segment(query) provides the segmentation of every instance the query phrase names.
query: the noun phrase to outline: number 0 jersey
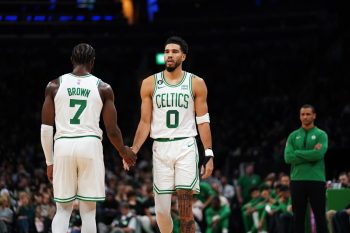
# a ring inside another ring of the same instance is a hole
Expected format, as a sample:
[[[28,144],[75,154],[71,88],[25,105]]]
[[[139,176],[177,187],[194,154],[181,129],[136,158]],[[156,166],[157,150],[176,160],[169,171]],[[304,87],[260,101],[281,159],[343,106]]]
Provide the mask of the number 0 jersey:
[[[152,96],[153,108],[150,136],[155,139],[160,138],[166,138],[189,137],[196,136],[197,134],[195,119],[194,98],[192,91],[192,82],[193,74],[183,71],[184,72],[182,80],[177,85],[172,85],[167,83],[164,77],[164,72],[161,72],[154,75],[155,82],[154,87],[154,91]]]
[[[55,107],[55,120],[56,130],[55,139],[62,138],[71,138],[91,136],[94,137],[102,138],[102,131],[99,126],[100,116],[102,110],[103,104],[98,88],[100,79],[90,74],[82,76],[77,76],[70,73],[61,76],[59,79],[60,85],[58,90],[54,99]]]

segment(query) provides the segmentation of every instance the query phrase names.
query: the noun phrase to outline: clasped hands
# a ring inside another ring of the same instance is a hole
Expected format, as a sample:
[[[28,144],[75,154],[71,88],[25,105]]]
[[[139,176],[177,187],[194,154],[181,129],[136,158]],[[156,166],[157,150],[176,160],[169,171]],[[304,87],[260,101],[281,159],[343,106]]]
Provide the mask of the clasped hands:
[[[131,149],[133,148],[126,146],[124,146],[124,150],[123,153],[120,153],[123,162],[123,166],[125,170],[129,170],[130,168],[131,167],[135,165],[136,163],[137,156],[134,150]]]

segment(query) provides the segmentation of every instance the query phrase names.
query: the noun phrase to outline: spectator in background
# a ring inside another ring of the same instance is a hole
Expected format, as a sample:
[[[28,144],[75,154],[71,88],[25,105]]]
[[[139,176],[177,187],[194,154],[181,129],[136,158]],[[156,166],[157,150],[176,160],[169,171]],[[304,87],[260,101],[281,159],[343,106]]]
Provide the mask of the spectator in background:
[[[215,182],[214,181],[211,185],[216,195],[214,196],[218,196],[220,200],[221,205],[225,205],[230,206],[230,204],[228,200],[225,196],[223,196],[221,191],[220,190],[221,184],[220,186]]]
[[[328,146],[328,137],[326,132],[316,127],[314,124],[316,117],[316,113],[315,108],[311,105],[303,105],[300,109],[300,115],[301,127],[291,133],[288,137],[284,155],[285,161],[287,164],[291,164],[291,191],[293,210],[295,233],[300,233],[305,231],[305,215],[307,205],[309,201],[315,217],[317,233],[327,233],[326,219],[325,216],[326,212],[325,207],[326,203],[325,190],[325,168],[324,159]]]
[[[259,214],[258,212],[260,204],[264,203],[264,198],[262,197],[261,196],[259,188],[257,186],[253,186],[250,190],[250,197],[251,195],[250,201],[247,202],[242,208],[242,212],[243,222],[246,232],[252,231],[257,229],[259,222]]]
[[[289,187],[290,183],[290,177],[288,175],[284,174],[283,173],[280,177],[279,182],[281,184]]]
[[[112,222],[114,218],[119,212],[119,205],[118,200],[117,202],[115,198],[115,194],[112,190],[108,189],[107,188],[106,194],[106,198],[104,202],[98,204],[97,209],[97,217],[98,232],[101,233],[107,233],[108,231],[108,227]]]
[[[254,163],[250,163],[245,166],[245,174],[240,177],[238,181],[238,185],[236,190],[237,192],[237,199],[240,204],[244,204],[248,202],[250,200],[250,196],[249,193],[251,188],[255,186],[257,186],[261,183],[261,179],[259,175],[255,174],[254,173]]]
[[[198,200],[196,195],[194,195],[193,199],[192,210],[194,217],[195,221],[200,227],[203,220],[203,216],[204,204],[199,199]]]
[[[222,188],[222,192],[223,196],[225,196],[228,200],[231,203],[235,194],[234,186],[228,183],[227,177],[226,176],[222,176],[220,180],[221,182]]]
[[[333,219],[333,223],[334,229],[336,233],[346,233],[350,232],[350,203],[346,208],[340,211],[339,212],[338,210]]]
[[[217,196],[212,199],[211,206],[205,211],[206,221],[207,226],[206,233],[228,233],[229,225],[229,223],[230,209],[228,205],[221,205],[221,203],[220,198]]]
[[[340,173],[339,177],[339,181],[341,185],[341,188],[350,188],[350,183],[349,178],[346,173],[347,172],[343,172],[341,173]]]
[[[141,189],[143,198],[143,213],[139,214],[137,217],[139,220],[141,224],[143,230],[147,233],[153,233],[157,225],[156,221],[155,210],[155,205],[153,195],[153,187],[151,183],[149,184],[144,184]]]
[[[216,194],[211,185],[206,182],[202,181],[200,183],[200,193],[195,195],[197,199],[201,201],[203,203],[203,207],[204,209],[208,207],[210,204],[212,199]]]
[[[9,208],[10,206],[10,201],[8,196],[4,195],[0,195],[0,232],[9,233],[10,233],[12,232],[12,228],[14,216],[14,214],[13,210]]]
[[[129,207],[129,204],[126,202],[122,202],[120,206],[121,215],[115,218],[111,224],[111,233],[133,233],[135,232],[137,227],[137,223],[135,215],[132,212]]]
[[[40,196],[42,196],[42,203],[39,203],[36,208],[36,214],[35,223],[37,231],[46,233],[50,231],[52,220],[53,218],[56,210],[55,205],[52,203],[51,199],[51,195],[48,193],[44,193]]]
[[[20,233],[26,233],[33,232],[34,230],[34,222],[35,210],[31,203],[30,202],[30,196],[28,193],[24,192],[20,192],[19,195],[18,207],[16,211],[17,217],[17,221],[19,232]]]
[[[268,233],[292,233],[292,216],[291,201],[289,187],[285,185],[278,184],[278,190],[276,190],[277,196],[274,202],[266,205],[265,210],[265,214],[269,220],[268,225]]]

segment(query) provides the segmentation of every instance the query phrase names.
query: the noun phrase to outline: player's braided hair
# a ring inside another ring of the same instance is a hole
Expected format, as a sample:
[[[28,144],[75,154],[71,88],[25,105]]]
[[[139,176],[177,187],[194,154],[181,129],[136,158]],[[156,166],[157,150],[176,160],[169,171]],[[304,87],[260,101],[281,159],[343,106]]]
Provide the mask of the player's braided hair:
[[[76,64],[81,65],[88,64],[93,60],[95,56],[95,52],[94,48],[90,45],[85,43],[81,43],[81,44],[76,45],[73,49],[71,58],[73,63]]]

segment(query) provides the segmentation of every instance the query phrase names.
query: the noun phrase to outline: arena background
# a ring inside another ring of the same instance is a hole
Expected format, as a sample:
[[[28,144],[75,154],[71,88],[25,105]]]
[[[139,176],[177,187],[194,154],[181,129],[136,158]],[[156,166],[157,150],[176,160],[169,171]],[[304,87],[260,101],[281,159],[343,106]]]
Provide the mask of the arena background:
[[[256,173],[263,177],[272,172],[289,172],[289,167],[283,162],[283,151],[286,138],[291,131],[300,125],[298,113],[300,105],[307,103],[313,104],[317,111],[316,125],[325,130],[329,136],[329,149],[325,158],[327,179],[336,179],[340,171],[349,171],[349,163],[344,162],[349,154],[350,112],[349,81],[349,40],[348,19],[345,8],[340,1],[236,0],[128,0],[66,1],[61,0],[21,1],[0,1],[0,70],[1,74],[0,91],[0,164],[1,178],[0,189],[6,187],[13,190],[26,189],[16,183],[7,182],[8,177],[19,173],[23,166],[27,173],[36,176],[36,171],[46,167],[40,143],[40,117],[45,87],[49,81],[71,70],[70,56],[73,46],[81,42],[90,43],[96,50],[95,75],[112,85],[115,92],[119,124],[127,144],[131,144],[138,123],[140,112],[139,90],[142,79],[164,68],[156,63],[156,54],[162,52],[165,39],[174,34],[182,37],[189,43],[189,55],[184,68],[205,79],[209,91],[208,100],[211,122],[216,169],[231,179],[238,178],[240,165],[249,162],[254,162]],[[106,168],[120,173],[120,160],[110,143],[104,139]],[[138,164],[149,161],[151,141],[148,141],[140,152]],[[30,181],[23,185],[32,186],[38,185]]]

